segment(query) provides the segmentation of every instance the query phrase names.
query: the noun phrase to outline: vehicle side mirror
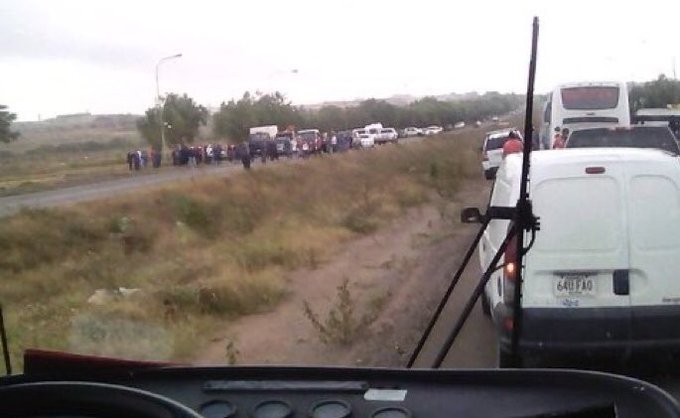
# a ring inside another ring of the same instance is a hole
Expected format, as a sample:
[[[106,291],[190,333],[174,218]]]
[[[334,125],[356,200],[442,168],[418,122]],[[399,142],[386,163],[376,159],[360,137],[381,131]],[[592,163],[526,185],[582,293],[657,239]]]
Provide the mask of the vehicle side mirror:
[[[482,223],[484,217],[481,213],[479,209],[475,207],[469,207],[463,209],[461,213],[461,222],[470,224],[471,223]]]

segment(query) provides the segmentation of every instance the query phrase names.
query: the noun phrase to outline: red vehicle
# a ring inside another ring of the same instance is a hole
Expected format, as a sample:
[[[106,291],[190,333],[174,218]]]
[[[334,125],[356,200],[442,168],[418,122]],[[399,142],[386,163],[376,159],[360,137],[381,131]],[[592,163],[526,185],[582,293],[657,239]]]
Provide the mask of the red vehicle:
[[[318,129],[309,129],[305,130],[301,130],[297,132],[298,142],[298,150],[303,154],[316,154],[321,152],[323,147],[323,142],[321,134]]]

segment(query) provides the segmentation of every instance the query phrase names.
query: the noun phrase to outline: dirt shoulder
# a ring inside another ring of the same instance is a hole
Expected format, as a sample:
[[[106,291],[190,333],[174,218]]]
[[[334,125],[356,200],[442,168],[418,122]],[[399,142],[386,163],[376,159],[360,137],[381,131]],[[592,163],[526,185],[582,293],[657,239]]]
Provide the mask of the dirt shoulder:
[[[227,360],[227,346],[231,341],[238,352],[236,356],[238,364],[275,364],[399,366],[404,364],[410,351],[448,283],[450,273],[456,266],[476,231],[475,227],[452,222],[462,205],[482,205],[488,200],[486,183],[481,180],[465,182],[454,202],[445,209],[447,216],[443,216],[441,207],[428,205],[409,211],[406,215],[374,234],[345,244],[318,269],[294,271],[287,276],[288,297],[270,312],[242,317],[226,326],[205,349],[198,352],[190,361],[202,364],[224,364]],[[324,344],[304,312],[303,307],[305,300],[322,320],[337,301],[337,289],[345,279],[349,280],[353,305],[358,317],[379,305],[378,317],[349,345]]]

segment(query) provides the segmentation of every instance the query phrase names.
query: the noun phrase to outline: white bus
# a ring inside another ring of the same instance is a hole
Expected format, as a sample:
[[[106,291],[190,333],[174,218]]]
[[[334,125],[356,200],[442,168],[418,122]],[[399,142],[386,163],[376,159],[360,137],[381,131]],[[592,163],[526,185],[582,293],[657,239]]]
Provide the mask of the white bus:
[[[630,116],[627,86],[622,82],[582,82],[559,85],[549,94],[543,108],[540,135],[542,148],[552,148],[555,133],[555,129],[590,127],[630,125]]]

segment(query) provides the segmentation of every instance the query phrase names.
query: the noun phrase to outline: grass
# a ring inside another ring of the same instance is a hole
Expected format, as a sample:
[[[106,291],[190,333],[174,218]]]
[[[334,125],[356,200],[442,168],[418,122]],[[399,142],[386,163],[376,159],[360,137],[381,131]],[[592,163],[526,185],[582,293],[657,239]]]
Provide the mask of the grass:
[[[20,364],[20,354],[27,346],[139,358],[184,359],[216,330],[237,316],[269,310],[286,295],[286,275],[299,268],[315,269],[322,264],[339,244],[382,227],[412,207],[452,197],[462,180],[479,174],[478,133],[430,139],[414,144],[381,147],[375,150],[323,157],[301,163],[270,166],[223,178],[208,178],[178,183],[161,189],[136,192],[117,199],[79,204],[70,208],[25,210],[0,222],[0,299],[5,309],[13,360]],[[135,297],[117,296],[102,306],[86,302],[96,289],[116,289],[120,287],[142,289]]]
[[[24,122],[17,125],[21,133],[20,140],[0,145],[0,196],[28,193],[129,175],[126,164],[126,152],[145,146],[134,125],[134,116],[123,115],[98,117],[93,116],[89,122],[71,123],[67,121],[52,120],[40,122]]]

